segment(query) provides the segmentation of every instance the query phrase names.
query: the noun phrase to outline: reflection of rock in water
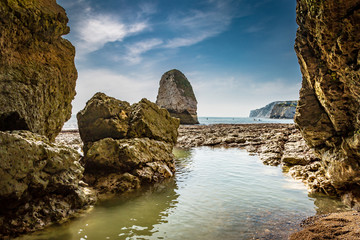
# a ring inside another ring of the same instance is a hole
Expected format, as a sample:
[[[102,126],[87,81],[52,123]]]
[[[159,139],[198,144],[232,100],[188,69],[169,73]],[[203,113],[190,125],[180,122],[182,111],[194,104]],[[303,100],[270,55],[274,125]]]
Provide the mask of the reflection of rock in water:
[[[70,222],[57,226],[51,227],[42,232],[40,232],[17,239],[20,240],[43,240],[47,239],[58,240],[99,239],[104,239],[108,237],[111,239],[125,239],[134,237],[147,239],[156,232],[156,225],[163,223],[166,217],[170,214],[177,203],[178,194],[176,192],[177,186],[174,179],[166,179],[161,183],[150,186],[131,192],[125,193],[118,197],[100,202],[91,212]]]
[[[317,214],[323,214],[336,212],[340,212],[350,210],[352,209],[348,207],[341,202],[338,198],[334,197],[330,197],[326,195],[322,194],[311,194],[308,196],[314,199],[314,203],[316,207],[316,210]]]

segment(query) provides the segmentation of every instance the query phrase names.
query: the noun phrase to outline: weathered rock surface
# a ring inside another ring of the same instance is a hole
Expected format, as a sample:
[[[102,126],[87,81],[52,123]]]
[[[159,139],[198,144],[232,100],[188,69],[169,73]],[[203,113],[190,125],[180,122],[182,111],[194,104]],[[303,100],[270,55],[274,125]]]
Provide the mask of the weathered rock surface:
[[[269,104],[264,107],[259,109],[251,110],[250,113],[249,117],[265,118],[284,119],[293,119],[296,111],[297,101],[277,101]]]
[[[171,117],[165,109],[160,109],[156,104],[144,99],[143,99],[138,103],[131,105],[127,102],[118,100],[114,98],[106,96],[104,93],[96,93],[87,103],[84,109],[77,114],[78,123],[80,135],[84,143],[94,142],[104,138],[122,139],[127,138],[137,138],[146,137],[161,141],[176,143],[177,137],[178,120]]]
[[[96,93],[93,98],[88,101],[86,107],[78,113],[79,130],[81,138],[84,142],[84,154],[83,163],[85,167],[85,181],[95,188],[100,194],[113,193],[119,193],[138,188],[143,184],[157,182],[172,176],[175,171],[174,162],[172,151],[173,146],[176,142],[178,134],[179,120],[171,117],[167,110],[159,108],[156,104],[144,99],[137,103],[131,106],[128,103],[109,97],[102,93]],[[98,130],[103,128],[105,131]]]
[[[304,229],[298,232],[291,235],[289,239],[292,240],[304,239],[305,240],[314,240],[337,239],[352,240],[356,240],[360,238],[360,228],[359,230],[360,213],[353,211],[348,211],[350,212],[335,213],[311,217],[305,220],[302,225]]]
[[[0,121],[0,131],[11,130],[28,130],[46,136],[52,141],[60,131],[64,122],[71,117],[71,102],[75,94],[75,84],[77,77],[77,73],[74,63],[75,50],[71,43],[60,36],[69,33],[68,19],[63,8],[58,5],[55,0],[46,0],[30,1],[15,0],[11,1],[0,1]]]
[[[345,202],[360,210],[360,130],[360,56],[359,52],[360,46],[360,2],[356,0],[324,1],[315,1],[297,0],[297,22],[299,26],[296,39],[295,48],[299,61],[303,78],[302,88],[300,92],[300,99],[295,120],[306,141],[317,153],[321,157],[324,168],[324,175],[328,177],[337,193],[343,196]]]
[[[0,213],[0,238],[7,235],[15,235],[43,228],[53,223],[70,217],[74,214],[95,201],[95,197],[90,189],[81,181],[84,169],[79,162],[80,156],[78,152],[61,145],[50,143],[47,138],[27,131],[14,131],[10,132],[0,132],[0,202],[1,206]]]
[[[156,104],[163,108],[167,109],[170,113],[172,117],[180,118],[180,124],[198,124],[197,113],[197,101],[190,83],[184,74],[178,70],[174,69],[163,74],[163,75],[160,81],[160,85],[156,102]]]

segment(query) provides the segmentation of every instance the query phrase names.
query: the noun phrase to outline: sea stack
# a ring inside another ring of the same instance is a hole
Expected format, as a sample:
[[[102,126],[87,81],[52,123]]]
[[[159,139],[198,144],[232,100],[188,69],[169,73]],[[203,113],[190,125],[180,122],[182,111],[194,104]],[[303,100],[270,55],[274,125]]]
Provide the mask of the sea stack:
[[[161,107],[167,109],[172,117],[179,118],[180,120],[180,124],[198,124],[197,111],[197,101],[194,92],[190,83],[184,74],[180,70],[174,69],[163,74],[163,75],[160,81],[160,85],[157,97],[156,104]]]
[[[312,147],[321,158],[324,174],[330,179],[333,186],[344,202],[360,211],[360,81],[360,41],[360,0],[318,1],[297,0],[297,22],[299,26],[296,39],[295,48],[303,77],[302,86],[295,121],[307,143]]]

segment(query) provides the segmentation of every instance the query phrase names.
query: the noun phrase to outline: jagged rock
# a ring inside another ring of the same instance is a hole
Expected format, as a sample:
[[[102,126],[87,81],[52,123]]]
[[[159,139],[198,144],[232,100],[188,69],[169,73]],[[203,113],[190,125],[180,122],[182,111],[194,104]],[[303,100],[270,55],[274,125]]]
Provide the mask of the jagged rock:
[[[171,116],[167,110],[159,108],[156,104],[151,102],[146,99],[142,99],[139,103],[133,104],[131,108],[130,128],[128,136],[132,138],[137,137],[145,137],[174,144],[176,143],[178,134],[177,130],[179,126],[179,120]]]
[[[150,162],[161,161],[168,162],[172,162],[173,157],[171,153],[172,151],[172,144],[154,140],[146,138],[140,138],[116,140],[111,138],[105,138],[90,145],[86,153],[86,160],[85,165],[87,172],[97,172],[101,170],[105,172],[128,172],[135,168]]]
[[[179,125],[179,120],[172,118],[168,112],[164,109],[159,108],[156,104],[151,102],[146,99],[143,99],[138,103],[131,105],[127,102],[118,100],[108,96],[103,93],[96,93],[87,103],[84,109],[77,114],[78,123],[80,135],[84,143],[94,142],[104,138],[110,138],[117,139],[145,137],[161,141],[176,143],[177,137],[177,129]]]
[[[64,9],[58,5],[55,0],[27,1],[15,0],[11,1],[0,1],[0,121],[0,131],[11,130],[28,130],[46,136],[52,141],[60,131],[64,122],[71,117],[71,103],[75,94],[75,84],[77,77],[77,73],[74,63],[75,49],[68,40],[62,39],[62,35],[69,33],[68,20]]]
[[[179,123],[179,119],[172,118],[166,109],[162,109],[154,103],[144,99],[137,103],[130,106],[128,103],[109,97],[102,93],[97,93],[93,98],[88,101],[86,107],[78,113],[79,131],[84,143],[84,156],[83,161],[85,168],[85,180],[101,194],[112,193],[120,193],[137,188],[146,183],[153,183],[172,176],[175,170],[172,149],[177,140]],[[92,129],[97,127],[100,129]]]
[[[197,113],[197,101],[190,83],[184,74],[178,70],[174,69],[163,74],[160,81],[160,85],[157,97],[156,104],[163,108],[167,109],[173,117],[179,118],[181,124],[198,124]]]
[[[77,114],[78,123],[80,135],[84,143],[97,141],[101,139],[109,137],[116,139],[126,138],[129,128],[129,124],[131,108],[129,103],[125,101],[121,101],[111,97],[99,92],[94,95],[86,104],[85,108]]]
[[[277,101],[269,104],[262,108],[251,110],[250,113],[249,117],[265,118],[284,119],[293,119],[296,111],[297,101]]]
[[[359,53],[360,45],[360,2],[356,0],[324,1],[313,1],[297,0],[297,22],[299,26],[296,39],[295,48],[299,61],[303,78],[302,88],[300,92],[300,99],[295,120],[306,141],[317,153],[321,157],[325,175],[329,177],[332,185],[336,190],[337,194],[354,198],[346,201],[360,209],[356,195],[360,197],[360,150],[359,146],[360,132],[360,57]]]
[[[79,163],[80,156],[77,151],[64,146],[51,143],[44,137],[28,131],[13,131],[11,132],[0,132],[0,202],[1,206],[0,213],[0,236],[14,235],[43,228],[55,222],[71,217],[72,215],[95,201],[95,198],[91,190],[81,183],[84,168]]]

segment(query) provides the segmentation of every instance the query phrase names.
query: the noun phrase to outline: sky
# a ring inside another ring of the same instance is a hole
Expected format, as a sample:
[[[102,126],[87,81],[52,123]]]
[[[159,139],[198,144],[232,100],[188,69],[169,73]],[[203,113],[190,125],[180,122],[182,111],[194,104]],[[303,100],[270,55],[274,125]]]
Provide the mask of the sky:
[[[71,41],[76,49],[75,63],[78,71],[78,77],[76,89],[77,93],[73,102],[73,115],[84,108],[87,101],[98,91],[121,100],[135,103],[145,97],[155,103],[162,74],[171,69],[178,69],[184,73],[192,85],[198,102],[198,116],[215,117],[245,117],[249,115],[250,110],[262,107],[273,101],[284,100],[298,100],[301,83],[301,75],[297,59],[293,48],[297,27],[295,19],[296,0],[143,0],[56,0],[65,9],[69,19],[70,33],[63,37]]]

